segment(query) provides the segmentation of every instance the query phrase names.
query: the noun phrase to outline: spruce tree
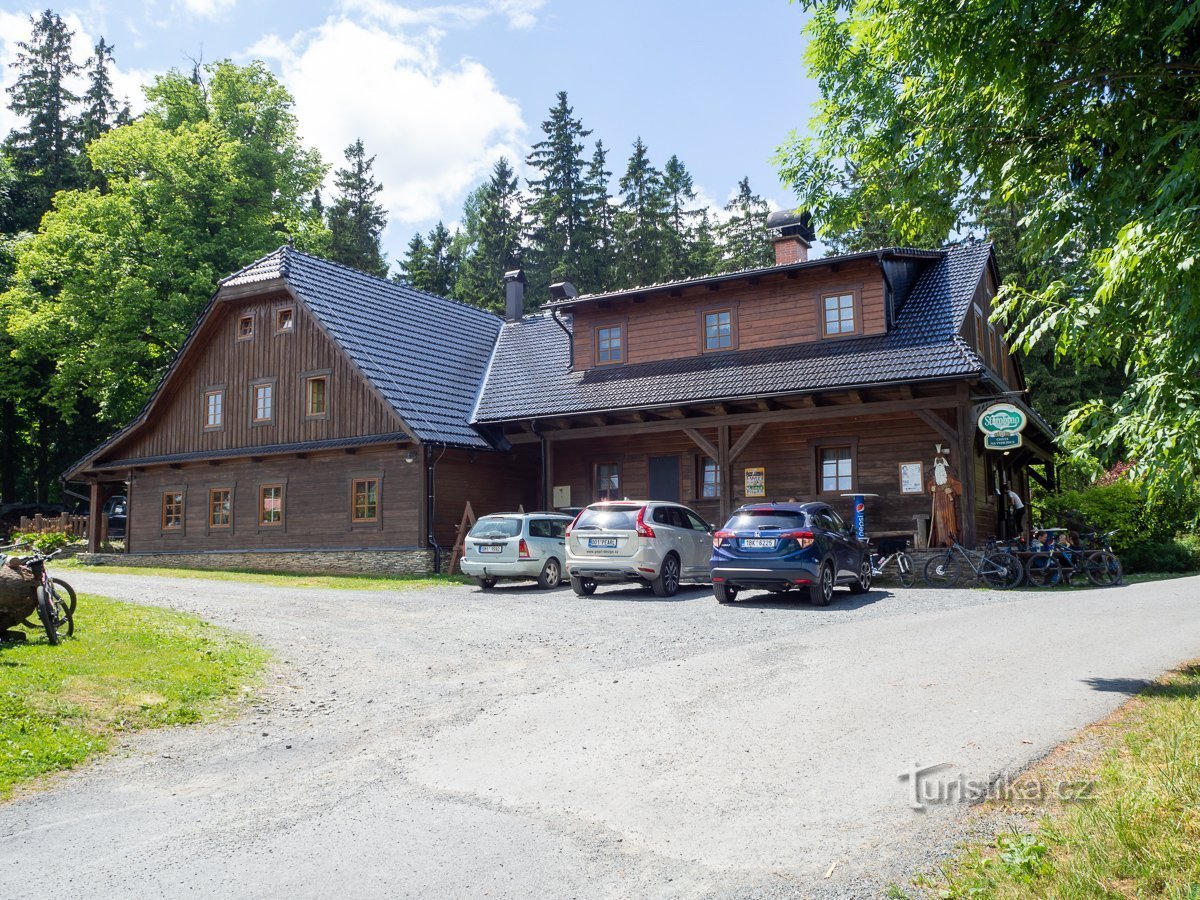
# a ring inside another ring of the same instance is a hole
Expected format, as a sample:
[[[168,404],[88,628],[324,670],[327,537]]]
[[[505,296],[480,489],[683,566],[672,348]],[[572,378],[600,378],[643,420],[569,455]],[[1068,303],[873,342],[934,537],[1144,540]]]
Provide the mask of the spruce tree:
[[[600,292],[612,288],[615,249],[614,212],[609,188],[612,172],[607,169],[607,152],[602,141],[598,140],[584,176],[584,234],[578,273],[570,279],[577,288],[585,292]]]
[[[669,227],[667,198],[664,191],[662,175],[650,162],[646,146],[638,136],[625,173],[620,180],[619,187],[624,199],[616,215],[617,257],[617,287],[630,287],[656,283],[667,278],[666,238]]]
[[[508,160],[502,156],[494,165],[491,177],[472,194],[464,208],[464,226],[459,254],[461,261],[455,292],[456,299],[497,312],[504,307],[503,274],[519,266],[522,219],[517,176]]]
[[[422,234],[417,232],[410,240],[407,246],[405,255],[400,263],[399,270],[393,278],[399,282],[423,290],[429,279],[428,271],[429,267],[428,257],[429,249]]]
[[[114,63],[112,52],[114,48],[101,37],[95,46],[93,55],[88,61],[86,68],[88,86],[83,96],[84,107],[80,118],[79,135],[83,143],[90,142],[118,124],[121,113],[112,91],[110,68]]]
[[[723,207],[729,218],[719,226],[724,266],[729,271],[766,267],[774,263],[774,254],[766,226],[769,209],[764,199],[752,192],[747,176],[738,183],[738,193]]]
[[[534,298],[544,297],[547,286],[554,282],[578,277],[582,250],[580,233],[586,216],[583,149],[584,140],[592,131],[583,128],[581,120],[573,117],[573,108],[568,105],[567,92],[557,93],[557,103],[550,111],[549,118],[540,125],[546,137],[535,144],[526,162],[539,176],[528,181],[530,196],[528,208],[530,249],[526,275],[529,288],[528,295]]]
[[[30,20],[33,27],[30,41],[18,43],[19,52],[12,66],[19,71],[16,81],[8,90],[12,98],[9,107],[25,123],[12,131],[5,142],[20,176],[14,188],[17,226],[22,230],[34,230],[57,191],[76,187],[80,184],[78,157],[77,123],[70,110],[80,99],[67,86],[80,69],[71,59],[72,32],[57,14],[47,9],[39,18]]]
[[[695,239],[694,230],[698,213],[691,208],[697,197],[692,176],[676,155],[671,155],[663,169],[663,190],[666,201],[669,229],[665,235],[666,270],[668,278],[675,279],[704,274],[706,270],[695,271],[693,266],[692,245]]]
[[[381,235],[387,223],[386,211],[376,198],[383,188],[374,178],[373,170],[374,156],[367,158],[361,137],[346,149],[345,154],[348,166],[335,172],[335,186],[340,194],[329,208],[327,218],[330,235],[330,255],[333,260],[379,277],[387,276],[388,264],[381,250]]]
[[[452,297],[458,275],[458,259],[455,249],[455,238],[440,220],[426,237],[418,233],[410,240],[405,258],[401,264],[401,272],[397,279],[419,290],[445,297]]]

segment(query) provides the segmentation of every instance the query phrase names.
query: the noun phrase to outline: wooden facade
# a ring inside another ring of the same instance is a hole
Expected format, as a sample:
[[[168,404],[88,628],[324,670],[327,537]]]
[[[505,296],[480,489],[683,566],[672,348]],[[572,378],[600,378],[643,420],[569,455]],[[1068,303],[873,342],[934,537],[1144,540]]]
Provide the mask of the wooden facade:
[[[1004,491],[1028,497],[1028,478],[1051,478],[1049,438],[1037,434],[1016,455],[984,451],[975,423],[983,404],[1025,391],[1019,363],[989,320],[998,283],[991,264],[984,266],[961,317],[947,332],[980,361],[976,369],[951,376],[920,373],[853,385],[747,392],[721,398],[663,402],[625,393],[619,404],[559,413],[538,398],[539,372],[519,372],[527,410],[508,419],[474,422],[473,446],[436,436],[417,396],[414,421],[399,414],[388,373],[364,374],[363,356],[347,353],[347,339],[368,347],[382,340],[375,334],[335,334],[345,323],[305,301],[283,275],[224,284],[142,416],[67,474],[92,485],[92,549],[99,542],[98,512],[106,496],[125,491],[130,499],[125,552],[154,554],[257,551],[449,550],[468,501],[477,515],[504,510],[583,506],[606,496],[679,500],[717,525],[747,501],[823,499],[850,515],[849,493],[868,495],[867,516],[873,534],[915,534],[931,511],[928,484],[935,455],[945,455],[963,484],[961,536],[966,544],[1003,531]],[[941,256],[900,251],[890,276],[880,257],[864,254],[564,301],[571,314],[570,335],[547,326],[565,347],[571,385],[614,384],[664,365],[700,378],[715,356],[723,372],[762,352],[810,347],[831,361],[887,337],[896,325],[897,279],[911,282]],[[505,345],[486,324],[479,397]],[[436,355],[410,384],[427,385],[451,376],[437,370]],[[511,320],[508,329],[534,327],[530,320]],[[477,393],[463,380],[466,405]],[[548,365],[536,351],[529,365]]]

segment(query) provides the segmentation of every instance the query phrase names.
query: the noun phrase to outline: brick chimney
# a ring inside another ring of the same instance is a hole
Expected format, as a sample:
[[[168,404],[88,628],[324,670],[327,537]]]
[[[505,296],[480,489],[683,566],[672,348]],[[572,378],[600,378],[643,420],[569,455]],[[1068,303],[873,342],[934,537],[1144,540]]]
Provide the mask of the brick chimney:
[[[785,265],[808,261],[808,252],[815,237],[815,232],[811,225],[811,213],[798,211],[781,210],[773,212],[768,216],[767,225],[774,246],[776,265]]]

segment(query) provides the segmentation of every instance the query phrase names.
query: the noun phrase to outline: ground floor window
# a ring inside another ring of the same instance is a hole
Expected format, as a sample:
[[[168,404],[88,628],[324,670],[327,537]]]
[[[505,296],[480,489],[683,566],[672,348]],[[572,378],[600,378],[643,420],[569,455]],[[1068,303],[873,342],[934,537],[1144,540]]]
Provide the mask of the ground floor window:
[[[259,492],[259,526],[274,526],[281,525],[283,521],[283,486],[279,484],[260,485]]]
[[[595,483],[596,489],[595,494],[597,500],[609,500],[620,499],[620,468],[618,463],[598,463],[595,467]]]
[[[165,491],[162,496],[161,519],[161,526],[163,530],[179,530],[183,527],[184,494],[180,491]]]
[[[353,479],[352,488],[352,522],[374,522],[379,520],[379,480],[375,478]]]
[[[720,498],[720,471],[716,461],[709,457],[700,457],[698,461],[697,484],[699,485],[698,496],[705,499]]]
[[[823,447],[819,449],[819,467],[820,489],[822,493],[850,492],[853,487],[853,465],[852,450],[848,445],[841,447]]]
[[[226,529],[231,527],[232,521],[232,507],[231,502],[232,490],[228,488],[218,488],[209,490],[209,529]]]

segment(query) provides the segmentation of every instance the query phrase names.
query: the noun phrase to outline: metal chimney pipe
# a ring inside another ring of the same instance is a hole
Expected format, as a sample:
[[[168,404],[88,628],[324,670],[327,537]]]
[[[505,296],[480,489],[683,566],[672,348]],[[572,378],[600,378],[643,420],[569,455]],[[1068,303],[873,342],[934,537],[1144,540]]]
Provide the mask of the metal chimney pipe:
[[[505,288],[505,317],[508,322],[520,321],[524,313],[524,301],[525,277],[522,268],[505,272],[504,278]]]

